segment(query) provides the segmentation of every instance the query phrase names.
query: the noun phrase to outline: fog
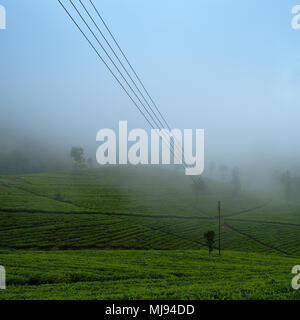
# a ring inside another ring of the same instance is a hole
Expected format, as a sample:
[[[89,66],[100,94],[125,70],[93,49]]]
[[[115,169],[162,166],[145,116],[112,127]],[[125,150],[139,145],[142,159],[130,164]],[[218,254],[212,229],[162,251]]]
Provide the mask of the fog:
[[[232,168],[239,166],[243,183],[247,187],[262,187],[271,182],[272,173],[276,170],[285,171],[289,169],[293,176],[300,176],[299,107],[300,61],[298,56],[300,44],[300,33],[291,28],[293,1],[245,1],[241,4],[236,1],[136,1],[95,1],[95,2],[158,105],[160,110],[173,128],[205,129],[205,175],[209,177],[209,165],[213,161],[216,167],[214,174],[214,179],[220,179],[219,166],[228,166],[228,182]],[[72,163],[69,154],[72,146],[82,146],[88,157],[95,159],[97,146],[96,133],[103,128],[111,128],[117,131],[119,120],[127,120],[130,128],[142,128],[150,131],[149,126],[73,25],[57,1],[37,2],[32,0],[15,2],[2,0],[7,12],[7,29],[0,32],[0,130],[1,174],[8,173],[52,171],[72,168]],[[22,159],[21,153],[25,161],[11,161],[12,157]]]

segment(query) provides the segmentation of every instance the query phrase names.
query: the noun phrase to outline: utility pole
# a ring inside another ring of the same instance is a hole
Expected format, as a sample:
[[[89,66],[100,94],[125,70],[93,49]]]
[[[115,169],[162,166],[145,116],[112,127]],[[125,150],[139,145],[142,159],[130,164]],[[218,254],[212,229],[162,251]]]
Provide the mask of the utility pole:
[[[221,254],[221,201],[218,201],[218,205],[219,221],[219,257]]]

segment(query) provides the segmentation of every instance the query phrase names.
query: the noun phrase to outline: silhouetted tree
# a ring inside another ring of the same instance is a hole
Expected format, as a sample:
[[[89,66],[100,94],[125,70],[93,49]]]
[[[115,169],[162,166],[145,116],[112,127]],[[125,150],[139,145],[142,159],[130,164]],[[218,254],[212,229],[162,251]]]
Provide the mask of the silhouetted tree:
[[[213,250],[213,246],[215,239],[214,241],[215,237],[215,232],[210,230],[205,233],[204,232],[204,237],[206,241],[207,246],[208,246],[209,253],[209,257],[210,259]]]
[[[71,158],[73,159],[75,169],[76,168],[81,169],[85,167],[85,160],[84,153],[84,149],[80,147],[72,147],[70,153]]]

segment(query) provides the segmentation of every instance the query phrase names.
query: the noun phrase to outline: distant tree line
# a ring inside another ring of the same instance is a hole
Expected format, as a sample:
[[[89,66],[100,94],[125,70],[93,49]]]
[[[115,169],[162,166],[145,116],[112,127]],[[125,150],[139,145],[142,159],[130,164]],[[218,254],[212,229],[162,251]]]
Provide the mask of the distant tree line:
[[[239,194],[241,190],[241,179],[240,170],[237,166],[231,169],[227,166],[223,164],[221,165],[217,168],[217,166],[214,161],[211,161],[208,168],[208,174],[210,178],[218,178],[223,182],[229,182],[232,186],[234,195],[235,194]]]
[[[62,159],[57,155],[47,154],[45,150],[37,150],[33,152],[21,150],[7,151],[2,150],[0,153],[0,174],[15,174],[36,173],[54,171],[67,170],[71,168],[70,160],[66,159]],[[93,162],[92,158],[86,156],[83,148],[79,147],[72,147],[70,152],[70,156],[73,162],[73,167],[76,169],[93,168]]]
[[[93,168],[93,162],[92,158],[86,156],[84,149],[81,147],[72,147],[70,151],[70,156],[73,161],[73,168],[78,169]]]
[[[288,170],[284,171],[277,170],[272,173],[272,179],[273,183],[279,187],[286,201],[296,200],[300,200],[300,176],[293,176],[291,172]]]
[[[51,159],[45,156],[41,157],[40,155],[36,154],[29,154],[23,151],[17,151],[4,152],[0,153],[0,174],[12,174],[33,173],[37,173],[42,172],[63,170],[68,168],[68,164],[65,162],[57,159],[51,158]]]

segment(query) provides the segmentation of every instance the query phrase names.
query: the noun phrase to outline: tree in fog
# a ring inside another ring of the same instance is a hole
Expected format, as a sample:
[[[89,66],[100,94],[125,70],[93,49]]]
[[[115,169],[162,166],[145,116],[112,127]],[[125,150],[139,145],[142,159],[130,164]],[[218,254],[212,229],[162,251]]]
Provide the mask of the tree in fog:
[[[292,196],[299,201],[300,197],[300,177],[298,176],[292,178],[292,188],[291,186],[292,192]]]
[[[72,147],[70,153],[71,158],[73,159],[74,167],[78,169],[81,169],[85,167],[85,160],[84,153],[84,149],[80,147]]]
[[[209,176],[212,178],[214,174],[215,168],[216,166],[214,161],[211,161],[209,165]]]
[[[280,180],[282,185],[283,185],[286,201],[289,201],[291,196],[291,189],[292,179],[290,171],[289,172],[288,170],[283,173],[282,172],[281,178]]]
[[[208,188],[206,183],[204,179],[200,176],[193,182],[193,187],[195,194],[196,199],[198,199],[200,195],[207,191]]]
[[[214,238],[215,240],[215,232],[210,230],[205,233],[204,234],[204,238],[206,241],[207,246],[209,251],[209,258],[211,258],[211,256],[213,249],[213,245],[215,241]]]
[[[221,165],[219,169],[221,177],[221,180],[224,181],[226,180],[226,176],[228,169],[228,167],[224,165]]]
[[[240,172],[240,171],[238,167],[235,167],[232,171],[232,181],[231,181],[234,191],[235,194],[239,194],[241,190]]]

